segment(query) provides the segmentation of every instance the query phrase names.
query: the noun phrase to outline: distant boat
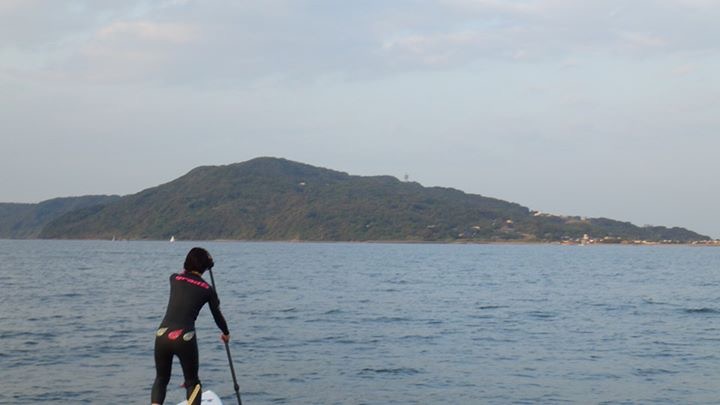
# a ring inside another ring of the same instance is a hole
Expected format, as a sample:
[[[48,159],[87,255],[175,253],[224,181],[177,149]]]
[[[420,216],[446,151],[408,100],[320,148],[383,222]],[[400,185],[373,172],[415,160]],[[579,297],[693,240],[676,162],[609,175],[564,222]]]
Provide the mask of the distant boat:
[[[171,235],[170,242],[175,242],[175,238],[176,237],[172,236]]]

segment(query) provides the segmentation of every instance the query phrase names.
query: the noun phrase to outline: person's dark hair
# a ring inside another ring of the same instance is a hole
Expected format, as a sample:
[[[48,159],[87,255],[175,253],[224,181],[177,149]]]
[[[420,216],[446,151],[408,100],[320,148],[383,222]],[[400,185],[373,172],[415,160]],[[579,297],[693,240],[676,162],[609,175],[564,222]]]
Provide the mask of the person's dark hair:
[[[193,247],[189,252],[186,257],[184,264],[184,268],[186,271],[204,273],[208,268],[212,268],[214,264],[212,257],[207,250],[199,247]]]

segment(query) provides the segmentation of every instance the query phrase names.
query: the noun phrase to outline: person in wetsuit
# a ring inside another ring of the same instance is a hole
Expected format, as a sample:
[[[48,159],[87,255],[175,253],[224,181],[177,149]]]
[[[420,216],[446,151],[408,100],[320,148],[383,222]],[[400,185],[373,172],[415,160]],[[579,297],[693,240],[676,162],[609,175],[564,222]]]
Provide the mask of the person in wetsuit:
[[[178,356],[183,372],[187,394],[188,405],[200,404],[202,389],[198,374],[199,363],[197,342],[194,324],[199,312],[205,303],[209,304],[215,323],[222,332],[221,341],[228,342],[230,338],[228,327],[220,309],[218,296],[212,287],[202,279],[202,274],[215,265],[211,256],[204,248],[195,247],[189,251],[184,263],[184,273],[170,275],[170,296],[165,316],[156,333],[154,352],[156,371],[156,377],[152,389],[151,400],[152,404],[163,404],[171,374],[173,356]]]

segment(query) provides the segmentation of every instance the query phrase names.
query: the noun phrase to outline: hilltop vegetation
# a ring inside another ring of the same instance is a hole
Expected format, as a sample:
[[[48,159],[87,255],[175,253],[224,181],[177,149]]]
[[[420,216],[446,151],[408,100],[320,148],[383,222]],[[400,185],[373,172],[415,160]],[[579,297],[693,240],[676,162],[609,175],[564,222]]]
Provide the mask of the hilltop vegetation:
[[[0,203],[0,237],[4,238],[19,239],[34,238],[38,237],[43,229],[48,223],[62,215],[82,208],[94,206],[101,206],[121,198],[118,196],[84,196],[80,197],[55,198],[36,204],[6,203]]]
[[[638,227],[629,223],[600,218],[594,219],[540,215],[518,204],[446,188],[426,187],[387,176],[361,177],[277,158],[260,158],[232,165],[199,167],[174,181],[99,205],[95,204],[69,211],[49,221],[37,235],[42,238],[86,238],[167,239],[171,237],[188,240],[224,239],[245,240],[373,241],[556,241],[581,238],[585,234],[609,240],[633,240],[690,242],[710,238],[682,228]]]

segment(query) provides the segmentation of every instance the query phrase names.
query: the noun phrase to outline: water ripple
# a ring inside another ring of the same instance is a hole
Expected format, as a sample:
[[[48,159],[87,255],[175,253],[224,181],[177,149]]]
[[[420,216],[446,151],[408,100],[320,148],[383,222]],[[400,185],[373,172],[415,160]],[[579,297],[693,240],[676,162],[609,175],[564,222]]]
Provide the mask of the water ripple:
[[[603,246],[572,250],[557,246],[348,244],[192,242],[0,241],[0,256],[7,284],[19,293],[3,296],[4,310],[0,316],[1,403],[116,403],[119,397],[130,403],[147,403],[153,378],[153,335],[167,304],[168,274],[177,270],[190,246],[206,246],[216,258],[215,280],[233,337],[230,346],[243,398],[250,404],[452,404],[621,403],[710,404],[720,398],[717,314],[720,257],[714,249]],[[202,310],[197,325],[203,383],[229,403],[235,402],[226,353],[208,310]],[[166,404],[180,402],[185,391],[177,387],[183,375],[176,361]]]

